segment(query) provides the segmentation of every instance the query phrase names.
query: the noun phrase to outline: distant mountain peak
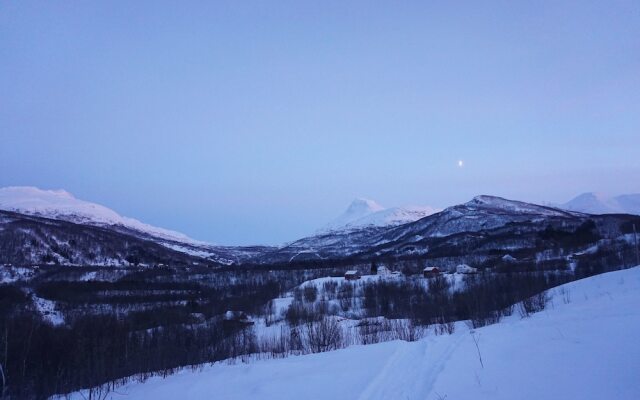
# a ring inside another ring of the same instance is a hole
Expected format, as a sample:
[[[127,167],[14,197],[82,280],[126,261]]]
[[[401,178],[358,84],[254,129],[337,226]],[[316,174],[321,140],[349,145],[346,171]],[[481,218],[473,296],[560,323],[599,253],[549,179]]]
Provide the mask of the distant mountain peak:
[[[448,210],[459,212],[463,209],[481,209],[490,212],[509,213],[533,215],[557,216],[571,214],[569,211],[560,209],[551,205],[547,206],[515,200],[506,199],[501,197],[489,195],[480,195],[475,197],[470,201],[462,205],[450,207]]]
[[[386,209],[373,200],[362,198],[357,198],[352,201],[350,205],[347,209],[346,213],[356,214],[359,213],[370,213],[380,211]]]
[[[579,195],[568,202],[560,205],[558,207],[569,210],[582,212],[592,214],[609,214],[613,213],[640,214],[640,194],[625,194],[614,197],[609,196],[605,194],[596,192],[587,192]]]
[[[487,208],[498,208],[514,210],[523,206],[535,206],[528,203],[512,200],[506,199],[501,197],[489,195],[477,195],[470,201],[464,204],[466,206],[479,206]]]
[[[511,202],[511,200],[508,200],[497,196],[487,195],[478,195],[473,198],[469,203],[476,204],[496,204],[504,202]]]
[[[432,214],[441,210],[432,207],[424,206],[416,206],[385,208],[373,200],[362,198],[356,198],[342,214],[319,230],[318,233],[325,233],[330,231],[356,229],[372,226],[393,226],[415,221],[424,217]]]

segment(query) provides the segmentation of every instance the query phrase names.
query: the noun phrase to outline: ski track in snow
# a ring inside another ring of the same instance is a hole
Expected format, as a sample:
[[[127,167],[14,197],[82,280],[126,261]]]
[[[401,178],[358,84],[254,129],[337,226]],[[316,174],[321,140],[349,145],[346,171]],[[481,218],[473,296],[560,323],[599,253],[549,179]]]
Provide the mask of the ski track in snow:
[[[411,343],[402,343],[382,368],[366,387],[357,400],[382,400],[395,398],[408,400],[417,399],[425,399],[432,392],[433,386],[438,376],[445,366],[450,357],[466,337],[465,332],[456,334],[457,338],[448,342],[444,348],[440,349],[434,340],[423,340]]]

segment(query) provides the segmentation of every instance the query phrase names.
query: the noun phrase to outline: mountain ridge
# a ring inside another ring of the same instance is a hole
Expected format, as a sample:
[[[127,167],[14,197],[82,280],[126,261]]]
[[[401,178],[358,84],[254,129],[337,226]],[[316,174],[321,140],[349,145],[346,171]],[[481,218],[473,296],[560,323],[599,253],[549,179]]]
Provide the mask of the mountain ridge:
[[[363,200],[356,203],[351,214],[366,214],[358,219],[383,216],[384,224],[369,224],[317,233],[276,247],[266,246],[218,246],[188,242],[154,235],[119,223],[111,224],[117,217],[87,221],[87,215],[75,212],[53,212],[45,206],[33,207],[22,204],[30,213],[24,214],[7,211],[0,211],[0,248],[7,252],[4,262],[35,264],[52,261],[62,264],[82,265],[99,265],[102,260],[112,260],[108,264],[129,265],[137,260],[139,254],[146,254],[147,259],[156,264],[178,259],[181,264],[212,263],[216,265],[260,265],[329,260],[357,260],[361,262],[382,257],[418,257],[422,258],[443,257],[463,257],[464,251],[477,253],[480,260],[511,246],[514,250],[538,247],[537,241],[546,229],[566,231],[568,235],[590,221],[602,231],[621,232],[623,224],[629,224],[633,216],[620,215],[601,216],[485,195],[480,195],[465,203],[452,206],[432,214],[403,223],[389,224],[386,218],[398,212],[396,208],[386,209],[374,202]],[[50,191],[48,195],[74,203],[77,199],[65,191]],[[167,251],[150,246],[151,254],[145,250],[145,241],[164,247]],[[98,205],[87,203],[92,213]],[[583,229],[595,229],[591,224]],[[69,224],[59,224],[54,221],[63,221]],[[75,248],[80,242],[83,248]]]
[[[640,194],[624,194],[612,197],[602,193],[591,192],[587,192],[579,195],[567,202],[556,206],[565,209],[593,214],[629,214],[640,215]]]
[[[99,204],[79,199],[64,189],[52,190],[45,190],[30,186],[11,186],[0,189],[0,210],[13,211],[25,214],[63,220],[76,223],[100,226],[107,225],[118,225],[160,238],[192,244],[205,244],[179,232],[150,225],[133,218],[123,216],[111,209]]]

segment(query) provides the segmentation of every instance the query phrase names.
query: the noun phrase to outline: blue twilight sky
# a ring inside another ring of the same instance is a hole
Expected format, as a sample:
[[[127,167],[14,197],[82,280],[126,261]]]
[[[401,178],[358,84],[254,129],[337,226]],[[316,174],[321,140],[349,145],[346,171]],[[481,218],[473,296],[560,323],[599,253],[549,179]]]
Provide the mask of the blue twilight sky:
[[[82,199],[104,204],[122,214],[220,244],[277,243],[307,234],[342,212],[354,197],[372,198],[386,206],[414,204],[442,207],[466,201],[478,194],[493,194],[521,200],[563,202],[584,191],[597,191],[613,194],[640,192],[640,3],[636,1],[400,1],[126,1],[5,1],[0,3],[0,186],[23,185],[65,189]]]

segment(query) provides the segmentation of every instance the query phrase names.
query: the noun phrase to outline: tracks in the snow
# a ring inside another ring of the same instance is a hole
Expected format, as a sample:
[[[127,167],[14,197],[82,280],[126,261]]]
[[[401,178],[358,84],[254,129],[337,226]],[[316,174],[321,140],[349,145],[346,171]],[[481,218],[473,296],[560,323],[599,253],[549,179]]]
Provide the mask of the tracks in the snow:
[[[435,340],[425,339],[411,343],[402,343],[398,348],[389,358],[382,368],[364,389],[357,400],[391,400],[395,399],[410,400],[417,399],[424,400],[431,393],[436,379],[455,350],[466,337],[466,335],[458,334],[444,339],[449,341],[448,345]]]

